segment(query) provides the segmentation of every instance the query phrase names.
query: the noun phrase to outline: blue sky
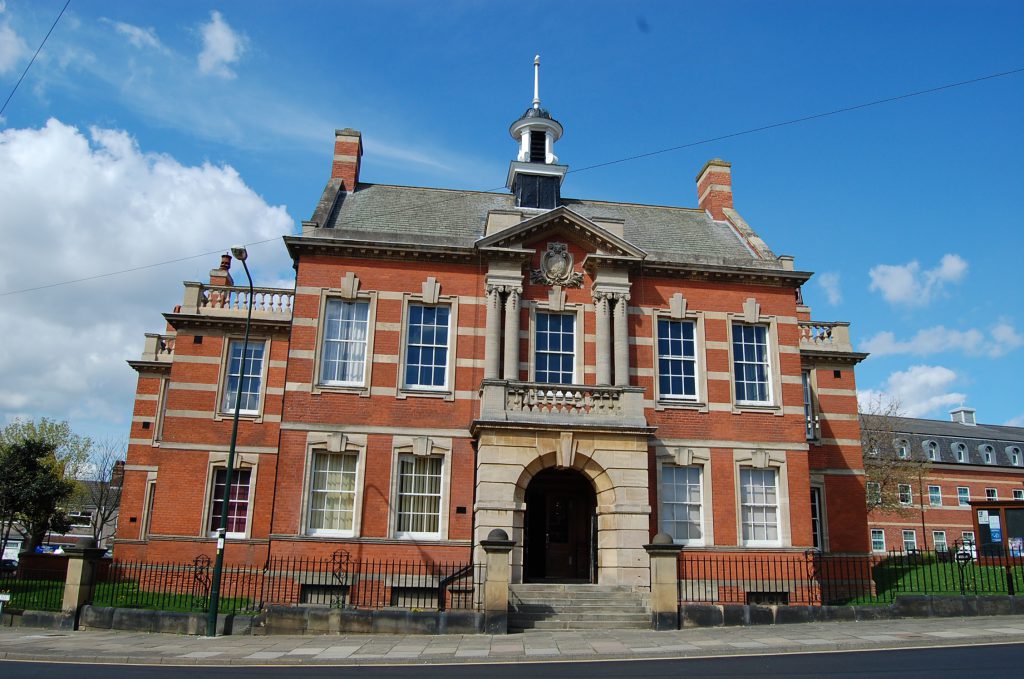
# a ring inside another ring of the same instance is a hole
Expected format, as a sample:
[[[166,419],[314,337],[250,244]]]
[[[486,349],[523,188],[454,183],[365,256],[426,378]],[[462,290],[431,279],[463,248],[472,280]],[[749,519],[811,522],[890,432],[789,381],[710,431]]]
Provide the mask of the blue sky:
[[[214,251],[292,231],[309,216],[329,173],[334,128],[355,127],[365,134],[363,181],[473,189],[501,188],[515,147],[506,130],[532,99],[532,56],[542,54],[542,102],[566,127],[555,152],[572,169],[1024,66],[1024,4],[1017,2],[529,2],[509,3],[110,2],[74,0],[0,121],[0,293]],[[818,320],[850,320],[856,347],[874,353],[857,371],[861,390],[898,395],[909,415],[942,417],[960,401],[977,408],[979,422],[1024,424],[1024,305],[1021,294],[1024,85],[1024,73],[567,176],[564,195],[695,207],[694,175],[708,157],[732,161],[736,207],[777,253],[794,254],[798,268],[819,272],[804,290]],[[182,279],[203,280],[218,258],[209,255],[165,266],[0,298],[0,331],[7,340],[0,360],[0,422],[16,416],[68,418],[77,429],[100,436],[125,435],[135,377],[123,362],[141,351],[141,332],[163,330],[161,314],[180,302]],[[6,97],[64,0],[0,0],[0,94]],[[277,241],[250,249],[258,283],[285,283],[291,271],[284,247]]]

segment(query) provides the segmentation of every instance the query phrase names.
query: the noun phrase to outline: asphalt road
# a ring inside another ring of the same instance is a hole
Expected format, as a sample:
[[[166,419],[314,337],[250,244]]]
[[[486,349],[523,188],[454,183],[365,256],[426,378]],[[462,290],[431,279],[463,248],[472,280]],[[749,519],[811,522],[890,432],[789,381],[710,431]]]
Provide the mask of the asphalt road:
[[[896,677],[900,679],[950,677],[1018,678],[1024,675],[1024,644],[994,645],[875,651],[742,656],[699,659],[500,664],[494,663],[443,665],[419,665],[263,667],[101,665],[0,661],[0,677],[7,679],[52,679],[56,677],[79,679],[169,679],[195,675],[207,679],[282,679],[286,677],[301,677],[305,679],[350,679],[370,677],[377,679],[471,679],[523,679],[524,675],[532,679],[611,679],[665,679],[669,677],[827,677],[831,678]]]

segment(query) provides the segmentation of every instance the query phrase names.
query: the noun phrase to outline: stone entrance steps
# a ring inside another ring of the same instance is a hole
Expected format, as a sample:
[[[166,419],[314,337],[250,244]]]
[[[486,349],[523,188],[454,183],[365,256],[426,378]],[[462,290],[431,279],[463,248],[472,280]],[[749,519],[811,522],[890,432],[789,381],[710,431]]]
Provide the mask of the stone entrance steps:
[[[509,630],[514,631],[529,630],[618,629],[649,629],[651,624],[651,617],[643,596],[628,586],[616,585],[572,584],[536,584],[510,584],[509,619]]]

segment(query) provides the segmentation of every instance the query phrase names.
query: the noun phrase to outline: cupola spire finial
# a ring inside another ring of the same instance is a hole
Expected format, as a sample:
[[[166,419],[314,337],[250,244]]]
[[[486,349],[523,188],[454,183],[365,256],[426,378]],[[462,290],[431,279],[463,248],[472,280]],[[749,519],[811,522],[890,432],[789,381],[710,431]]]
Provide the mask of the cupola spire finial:
[[[534,86],[533,109],[540,109],[539,86],[539,74],[540,56],[536,55],[534,60],[535,78]]]

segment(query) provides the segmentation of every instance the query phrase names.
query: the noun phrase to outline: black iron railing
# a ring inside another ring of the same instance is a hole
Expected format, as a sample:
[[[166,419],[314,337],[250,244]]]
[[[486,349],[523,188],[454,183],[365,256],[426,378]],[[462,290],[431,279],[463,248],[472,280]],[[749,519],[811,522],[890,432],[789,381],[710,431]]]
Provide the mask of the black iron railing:
[[[798,604],[888,604],[901,594],[954,595],[1024,595],[1024,557],[982,545],[955,543],[949,549],[935,552],[912,551],[860,556],[823,554],[814,550],[802,553],[768,554],[742,552],[722,553],[682,553],[679,558],[679,599],[681,603]]]

